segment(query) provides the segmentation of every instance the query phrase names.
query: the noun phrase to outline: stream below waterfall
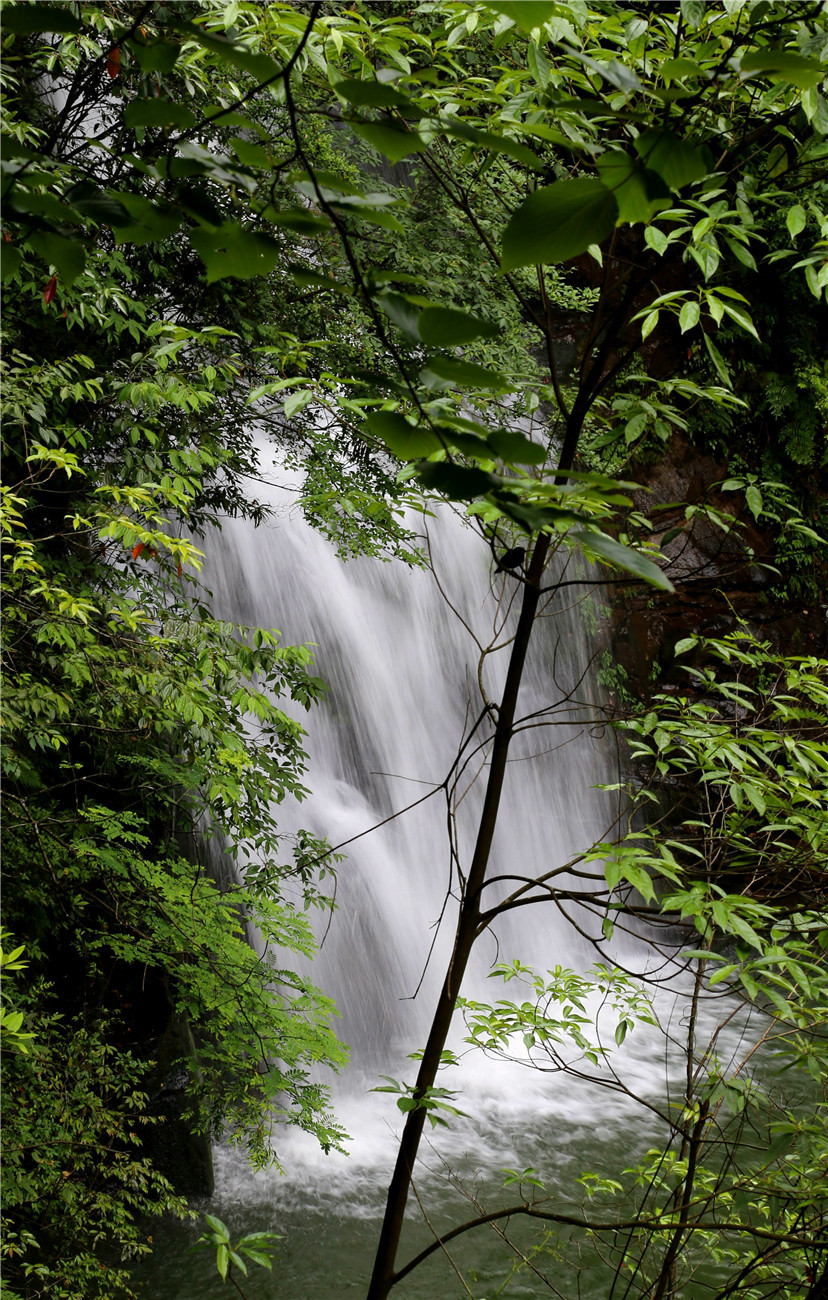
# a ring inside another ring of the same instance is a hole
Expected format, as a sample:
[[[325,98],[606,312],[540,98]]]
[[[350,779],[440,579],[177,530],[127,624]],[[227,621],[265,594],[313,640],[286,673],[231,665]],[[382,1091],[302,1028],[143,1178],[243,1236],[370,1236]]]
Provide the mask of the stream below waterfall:
[[[286,832],[304,827],[338,845],[383,822],[377,830],[349,844],[338,872],[337,909],[313,969],[314,981],[336,1000],[341,1016],[337,1031],[351,1049],[351,1065],[332,1083],[337,1115],[352,1137],[349,1156],[325,1155],[304,1135],[287,1131],[275,1137],[284,1172],[252,1173],[240,1155],[223,1146],[216,1150],[216,1194],[195,1208],[219,1215],[235,1233],[272,1229],[283,1237],[272,1275],[253,1265],[244,1290],[251,1299],[320,1300],[365,1293],[401,1117],[393,1096],[371,1091],[385,1075],[412,1080],[416,1065],[405,1058],[424,1040],[435,989],[444,969],[454,916],[436,931],[450,875],[445,798],[439,793],[398,819],[387,818],[443,781],[479,710],[476,645],[504,625],[505,606],[519,585],[513,576],[494,574],[481,538],[447,509],[427,521],[435,574],[366,558],[345,562],[297,513],[289,484],[270,489],[274,518],[263,528],[233,520],[210,545],[203,578],[220,616],[280,630],[286,643],[316,643],[316,670],[329,684],[326,700],[301,719],[308,731],[310,798],[281,812]],[[608,1175],[625,1168],[662,1136],[652,1115],[585,1082],[489,1060],[472,1051],[438,1081],[458,1091],[456,1105],[470,1114],[427,1133],[415,1187],[436,1231],[477,1214],[469,1198],[504,1203],[503,1170],[534,1167],[572,1213],[582,1199],[577,1174],[594,1169]],[[490,872],[526,876],[546,870],[607,835],[615,817],[613,795],[595,787],[618,779],[615,736],[601,723],[601,691],[587,667],[600,647],[586,632],[595,621],[557,595],[535,637],[517,714],[534,722],[514,742]],[[464,993],[494,1001],[504,990],[485,978],[492,961],[517,958],[543,971],[558,964],[584,970],[596,959],[588,937],[597,923],[578,913],[571,922],[551,903],[520,910],[479,943],[478,961],[466,977]],[[155,1300],[194,1300],[221,1292],[213,1253],[189,1253],[200,1225],[153,1223],[154,1254],[135,1274],[140,1293]],[[474,1297],[552,1295],[542,1280],[525,1269],[509,1280],[510,1260],[496,1231],[484,1227],[456,1240],[451,1257],[465,1279],[475,1274]],[[663,1037],[638,1025],[612,1059],[632,1091],[659,1101],[672,1081],[679,1092],[683,1058],[665,1061]],[[404,1300],[448,1300],[469,1294],[440,1250],[393,1292]],[[539,1263],[566,1297],[600,1300],[608,1293],[597,1259],[575,1281],[547,1253]],[[468,789],[457,811],[457,852],[467,863],[481,797],[480,758],[468,768]],[[414,1198],[403,1259],[434,1239]],[[483,680],[490,698],[498,698],[509,648],[488,659]],[[538,1233],[538,1224],[514,1223],[509,1235],[524,1245]]]

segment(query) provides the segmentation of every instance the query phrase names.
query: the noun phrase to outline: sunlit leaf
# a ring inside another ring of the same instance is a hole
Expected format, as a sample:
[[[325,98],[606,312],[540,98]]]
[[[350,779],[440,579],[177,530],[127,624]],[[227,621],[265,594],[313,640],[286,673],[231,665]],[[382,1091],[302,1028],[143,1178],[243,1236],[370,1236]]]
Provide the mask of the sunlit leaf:
[[[786,224],[791,237],[794,238],[805,228],[807,218],[805,210],[801,205],[797,204],[788,210],[786,217]]]

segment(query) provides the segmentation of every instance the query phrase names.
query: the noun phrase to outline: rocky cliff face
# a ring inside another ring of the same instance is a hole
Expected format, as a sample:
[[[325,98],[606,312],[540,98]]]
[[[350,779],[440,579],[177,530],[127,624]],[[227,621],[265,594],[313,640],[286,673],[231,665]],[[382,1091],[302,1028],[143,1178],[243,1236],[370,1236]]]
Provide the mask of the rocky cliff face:
[[[721,493],[716,487],[728,478],[728,468],[677,434],[659,459],[635,469],[631,476],[643,487],[635,496],[635,507],[650,516],[654,526],[653,536],[670,562],[668,572],[677,590],[671,595],[633,588],[616,605],[611,619],[610,642],[612,658],[627,676],[631,695],[645,699],[655,683],[661,688],[677,679],[674,668],[674,646],[689,635],[716,636],[730,631],[742,620],[761,638],[790,654],[828,654],[828,626],[825,603],[793,601],[788,584],[769,568],[775,560],[773,531],[756,526],[741,493]],[[706,504],[721,517],[722,527],[694,508]]]

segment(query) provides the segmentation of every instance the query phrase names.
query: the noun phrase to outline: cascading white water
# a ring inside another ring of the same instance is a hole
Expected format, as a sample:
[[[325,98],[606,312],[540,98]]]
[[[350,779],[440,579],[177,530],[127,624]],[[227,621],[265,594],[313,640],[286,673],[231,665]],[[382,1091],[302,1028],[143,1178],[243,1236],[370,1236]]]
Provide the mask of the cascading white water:
[[[316,643],[316,670],[330,685],[325,702],[300,717],[308,732],[310,799],[278,810],[286,833],[305,827],[336,845],[350,840],[338,872],[337,907],[311,976],[341,1009],[340,1037],[352,1048],[352,1063],[333,1086],[336,1115],[353,1137],[348,1155],[324,1155],[309,1137],[291,1130],[274,1135],[286,1176],[251,1172],[241,1154],[223,1146],[216,1151],[217,1194],[207,1207],[239,1233],[268,1228],[284,1236],[277,1268],[250,1293],[274,1300],[328,1300],[333,1294],[364,1294],[401,1118],[392,1095],[372,1091],[384,1075],[411,1080],[416,1069],[405,1057],[422,1044],[453,931],[457,903],[449,897],[430,963],[428,957],[451,877],[445,800],[441,792],[399,818],[387,819],[443,781],[481,706],[477,680],[478,642],[488,644],[518,580],[492,571],[491,558],[479,536],[446,507],[427,521],[434,573],[369,559],[340,562],[332,546],[304,523],[296,506],[296,482],[268,490],[274,518],[263,528],[232,520],[210,546],[203,576],[217,614],[244,623],[278,628],[287,643]],[[426,1136],[418,1165],[406,1243],[411,1251],[432,1239],[420,1217],[419,1198],[445,1223],[468,1217],[455,1186],[502,1198],[502,1169],[536,1166],[568,1205],[579,1195],[578,1177],[584,1170],[618,1171],[664,1136],[664,1124],[633,1100],[683,1095],[684,1055],[668,1049],[660,1031],[638,1024],[612,1059],[630,1094],[573,1076],[489,1060],[476,1050],[442,1073],[437,1083],[458,1091],[457,1105],[469,1114]],[[588,667],[595,652],[582,611],[557,595],[536,631],[517,716],[550,724],[520,733],[513,746],[489,875],[536,876],[605,837],[616,813],[612,795],[595,787],[618,778],[613,734],[601,726],[600,692]],[[592,946],[551,903],[513,912],[483,939],[462,991],[494,1002],[504,991],[484,978],[493,960],[518,957],[542,972],[558,964],[584,969],[596,960]],[[161,1300],[201,1300],[209,1274],[192,1270],[185,1228],[169,1228],[148,1277],[151,1294]],[[498,1287],[509,1274],[509,1255],[492,1235],[475,1233],[458,1240],[455,1259]],[[433,1300],[467,1293],[437,1257],[400,1287],[407,1300]],[[457,812],[459,864],[468,863],[486,771],[470,787]],[[662,1024],[676,1030],[685,1006],[680,977],[660,996]],[[591,1300],[607,1295],[598,1255],[578,1280],[579,1293]],[[508,647],[486,661],[483,686],[496,701],[506,666]],[[736,1046],[745,1026],[734,1019],[716,1042],[723,1055]],[[538,1298],[548,1290],[528,1276],[510,1295]],[[482,764],[483,753],[470,763],[462,790]],[[460,1028],[453,1046],[464,1050]]]
[[[382,1066],[399,1045],[411,1050],[424,1035],[433,985],[428,976],[415,999],[451,874],[443,791],[397,819],[385,820],[444,780],[482,705],[477,683],[478,646],[489,643],[511,597],[516,606],[519,584],[512,575],[491,575],[491,558],[479,535],[446,507],[427,522],[434,573],[366,558],[345,563],[291,506],[293,494],[270,488],[275,517],[264,529],[236,521],[225,526],[222,546],[211,548],[204,574],[217,613],[244,623],[278,628],[287,643],[316,643],[316,670],[329,685],[327,699],[301,719],[308,732],[310,798],[300,806],[279,810],[286,830],[304,827],[338,845],[383,824],[349,846],[338,874],[337,909],[314,968],[314,980],[336,999],[342,1016],[342,1033],[362,1068]],[[524,717],[563,703],[515,741],[489,874],[535,875],[552,868],[606,834],[612,803],[595,785],[613,779],[616,758],[612,737],[599,727],[591,700],[590,650],[579,609],[562,609],[559,595],[537,633],[517,713]],[[581,939],[554,908],[548,905],[522,910],[495,930],[501,958],[519,957],[545,967],[583,957]],[[457,812],[460,866],[468,863],[482,797],[485,753],[471,757],[458,789],[471,785]],[[451,899],[428,973],[441,975],[455,916]],[[494,701],[508,660],[509,645],[487,660],[483,680]],[[496,954],[495,936],[482,944],[487,967]],[[577,682],[576,704],[564,698]]]

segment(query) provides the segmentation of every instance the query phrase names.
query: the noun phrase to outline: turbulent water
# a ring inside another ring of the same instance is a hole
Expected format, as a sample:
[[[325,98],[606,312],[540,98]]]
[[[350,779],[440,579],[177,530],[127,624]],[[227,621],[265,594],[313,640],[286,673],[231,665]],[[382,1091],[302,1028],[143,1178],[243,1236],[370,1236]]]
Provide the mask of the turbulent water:
[[[252,1175],[233,1151],[217,1151],[217,1195],[209,1208],[242,1230],[272,1228],[286,1236],[279,1266],[249,1285],[248,1295],[313,1300],[364,1290],[401,1117],[390,1095],[371,1091],[383,1074],[411,1080],[417,1067],[406,1057],[424,1041],[435,986],[442,977],[456,906],[449,897],[443,925],[439,924],[451,875],[445,797],[440,791],[400,817],[395,814],[442,783],[480,710],[478,651],[496,636],[506,647],[485,661],[482,684],[496,700],[508,657],[509,603],[519,592],[516,578],[493,572],[492,558],[480,537],[448,508],[427,521],[433,572],[375,560],[340,561],[331,545],[305,524],[295,506],[294,484],[270,488],[274,519],[259,529],[237,521],[227,524],[219,547],[211,546],[204,574],[217,613],[244,623],[278,628],[287,643],[316,643],[316,670],[330,686],[325,701],[301,718],[308,732],[310,799],[281,811],[285,830],[307,829],[347,848],[338,875],[336,910],[313,970],[314,980],[338,1002],[341,1038],[352,1048],[352,1063],[334,1086],[337,1114],[353,1137],[350,1156],[324,1156],[304,1135],[279,1134],[278,1151],[287,1173]],[[514,744],[489,874],[533,875],[550,869],[606,835],[615,814],[611,795],[595,787],[616,779],[617,757],[613,736],[602,724],[600,693],[589,665],[599,647],[586,631],[595,618],[557,594],[536,634],[517,713],[531,723]],[[572,1192],[572,1176],[644,1150],[653,1133],[649,1122],[588,1084],[487,1060],[472,1052],[438,1081],[459,1092],[457,1105],[470,1113],[426,1142],[416,1188],[438,1216],[468,1217],[462,1200],[502,1184],[502,1168],[545,1167],[545,1176]],[[582,930],[591,922],[579,912],[576,927],[549,903],[521,910],[484,940],[463,989],[467,996],[502,996],[485,975],[492,962],[517,957],[543,970],[558,964],[585,969],[596,956]],[[193,1272],[186,1231],[165,1228],[147,1286],[152,1296],[189,1300],[204,1294],[206,1273]],[[640,1026],[623,1046],[625,1080],[639,1093],[664,1093],[665,1066],[654,1036]],[[485,752],[470,761],[458,791],[457,844],[460,866],[468,862],[485,778]],[[461,1266],[503,1283],[509,1269],[499,1241],[473,1234],[457,1248]],[[466,1294],[437,1260],[400,1289],[401,1296],[425,1298]],[[549,1294],[526,1273],[502,1293],[514,1297]],[[412,1223],[412,1241],[425,1245],[430,1233],[421,1221]]]
[[[282,812],[282,825],[308,829],[346,847],[337,887],[337,910],[314,968],[315,978],[339,1003],[343,1035],[363,1067],[385,1062],[394,1046],[414,1044],[427,1027],[429,977],[415,999],[451,874],[445,797],[441,791],[404,815],[387,820],[443,782],[482,707],[477,681],[479,649],[497,634],[505,647],[487,660],[483,675],[488,696],[496,701],[509,654],[509,600],[516,607],[520,584],[511,576],[492,574],[491,555],[479,535],[447,508],[427,523],[434,573],[376,560],[339,560],[333,547],[305,523],[293,505],[293,492],[270,489],[276,517],[265,529],[235,522],[225,527],[221,548],[212,549],[204,572],[217,613],[241,622],[278,628],[287,643],[315,643],[315,669],[330,687],[324,703],[300,718],[308,731],[310,799]],[[605,834],[613,816],[610,796],[592,787],[615,776],[615,746],[595,706],[594,674],[584,671],[596,649],[588,643],[581,609],[556,597],[539,629],[517,712],[533,724],[514,744],[489,874],[534,875],[561,863]],[[552,907],[539,907],[496,930],[501,954],[551,965],[584,957],[582,939]],[[461,866],[468,864],[485,780],[485,752],[472,755],[459,784],[458,853]],[[485,966],[498,954],[495,938],[483,944]],[[439,939],[430,969],[441,976],[443,951]],[[453,917],[450,903],[444,938],[450,938]]]

